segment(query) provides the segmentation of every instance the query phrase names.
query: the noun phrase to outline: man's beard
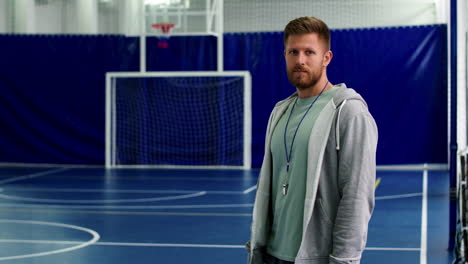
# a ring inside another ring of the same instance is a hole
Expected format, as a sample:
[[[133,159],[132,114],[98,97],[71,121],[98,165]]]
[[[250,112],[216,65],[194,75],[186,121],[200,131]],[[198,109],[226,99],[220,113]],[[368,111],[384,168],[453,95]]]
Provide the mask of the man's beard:
[[[296,67],[291,70],[293,71],[288,71],[287,75],[290,83],[300,90],[305,90],[311,87],[315,86],[320,79],[323,73],[323,71],[317,72],[311,72],[301,67]],[[294,71],[305,71],[306,73],[304,74],[299,78],[296,77]]]

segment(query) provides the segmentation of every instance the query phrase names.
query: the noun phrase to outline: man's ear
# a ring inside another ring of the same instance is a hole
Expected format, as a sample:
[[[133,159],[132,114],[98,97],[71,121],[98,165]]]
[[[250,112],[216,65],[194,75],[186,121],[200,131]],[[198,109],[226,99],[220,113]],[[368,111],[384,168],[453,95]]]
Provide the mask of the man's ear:
[[[333,54],[331,50],[327,50],[329,51],[325,52],[323,63],[323,66],[327,67],[331,61],[332,60]]]

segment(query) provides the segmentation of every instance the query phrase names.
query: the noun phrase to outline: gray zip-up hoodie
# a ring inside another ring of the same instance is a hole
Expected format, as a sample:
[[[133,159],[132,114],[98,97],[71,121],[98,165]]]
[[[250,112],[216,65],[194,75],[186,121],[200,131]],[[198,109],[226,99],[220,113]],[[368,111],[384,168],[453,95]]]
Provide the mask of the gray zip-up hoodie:
[[[368,225],[374,206],[374,196],[376,164],[377,127],[362,97],[352,89],[347,88],[345,84],[339,84],[333,98],[329,101],[321,112],[313,128],[309,139],[308,152],[306,192],[304,209],[303,232],[301,244],[295,260],[295,264],[358,264],[366,244]],[[270,230],[272,220],[270,195],[272,178],[272,158],[270,152],[270,142],[273,130],[290,103],[295,99],[296,93],[284,100],[277,103],[270,116],[267,128],[265,147],[265,153],[259,177],[251,230],[251,239],[248,247],[249,253],[249,264],[263,264],[263,256]]]

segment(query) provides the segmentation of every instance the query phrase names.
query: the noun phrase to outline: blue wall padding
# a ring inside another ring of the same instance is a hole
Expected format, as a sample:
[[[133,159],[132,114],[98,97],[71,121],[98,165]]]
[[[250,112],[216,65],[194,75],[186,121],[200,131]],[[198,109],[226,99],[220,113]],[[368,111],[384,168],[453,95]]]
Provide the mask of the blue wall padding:
[[[332,49],[334,56],[328,68],[328,76],[332,83],[344,83],[360,92],[366,100],[379,128],[379,140],[377,156],[377,164],[447,163],[447,34],[445,25],[433,25],[431,26],[381,28],[338,30],[332,30]],[[263,150],[265,129],[270,112],[275,103],[294,92],[294,88],[287,81],[283,52],[283,33],[251,33],[247,34],[225,34],[225,70],[250,70],[253,80],[253,165],[260,166]]]
[[[382,164],[446,163],[447,163],[447,126],[448,122],[447,89],[448,84],[447,69],[447,33],[445,25],[431,26],[376,29],[340,31],[341,34],[335,34],[333,41],[335,47],[345,42],[344,49],[336,53],[333,64],[330,68],[330,79],[345,82],[360,92],[368,102],[369,107],[377,122],[379,129],[379,140],[377,156],[377,163]]]
[[[138,39],[132,39],[119,36],[64,36],[42,35],[1,35],[0,40],[0,125],[0,162],[7,162],[85,164],[101,164],[104,158],[105,122],[105,71],[125,71],[138,69]]]
[[[75,164],[104,164],[105,72],[114,71],[139,71],[139,47],[138,38],[127,38],[122,36],[0,35],[0,146],[0,162],[52,163]],[[366,99],[379,127],[378,164],[447,163],[447,38],[445,25],[430,26],[332,30],[332,49],[334,56],[328,70],[329,79],[333,84],[344,82],[350,87],[355,88]],[[276,102],[294,92],[294,88],[287,82],[283,53],[283,36],[281,32],[266,32],[262,33],[225,33],[224,70],[249,70],[252,75],[252,134],[252,163],[254,167],[260,166],[263,154],[265,129],[270,111]],[[147,67],[149,71],[172,70],[216,70],[216,39],[212,37],[190,37],[170,37],[168,50],[157,48],[157,38],[149,38],[147,42]]]

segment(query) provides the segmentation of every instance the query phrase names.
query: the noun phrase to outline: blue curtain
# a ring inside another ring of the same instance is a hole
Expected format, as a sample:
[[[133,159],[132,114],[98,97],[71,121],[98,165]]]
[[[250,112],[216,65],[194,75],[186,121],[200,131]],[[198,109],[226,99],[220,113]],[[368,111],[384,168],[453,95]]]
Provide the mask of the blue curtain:
[[[70,164],[104,164],[104,114],[105,71],[139,71],[139,49],[138,38],[127,38],[122,36],[0,35],[0,125],[0,162],[66,163]],[[378,164],[447,163],[447,41],[445,24],[431,26],[332,30],[332,49],[334,56],[327,72],[331,83],[345,83],[363,95],[379,127]],[[265,129],[269,114],[275,103],[292,93],[294,89],[287,80],[283,55],[283,36],[281,32],[239,33],[225,34],[224,47],[225,70],[249,70],[252,75],[252,113],[253,117],[252,162],[254,167],[260,167],[263,153]],[[191,37],[170,37],[168,49],[157,48],[157,38],[148,38],[147,43],[147,67],[149,71],[216,70],[216,39],[212,37]]]
[[[333,44],[337,47],[341,47],[335,54],[330,71],[330,80],[337,82],[345,82],[360,92],[367,101],[371,112],[375,118],[379,129],[379,139],[377,157],[377,164],[447,163],[447,124],[448,120],[447,91],[448,83],[447,78],[447,33],[445,24],[433,26],[405,27],[352,30],[339,31],[334,35]]]
[[[105,124],[105,71],[129,71],[138,69],[138,39],[125,38],[120,36],[86,36],[22,35],[1,35],[0,40],[0,125],[0,162],[84,164],[102,164],[104,156]]]
[[[379,128],[379,139],[377,155],[377,164],[447,163],[447,34],[445,25],[432,25],[430,26],[332,30],[332,49],[334,56],[328,68],[328,76],[330,81],[335,84],[343,82],[363,95],[366,100]],[[275,103],[294,92],[294,88],[289,83],[287,79],[283,54],[283,33],[268,33],[225,34],[225,70],[250,70],[253,81],[253,164],[257,166],[261,165],[265,129],[269,114]]]

